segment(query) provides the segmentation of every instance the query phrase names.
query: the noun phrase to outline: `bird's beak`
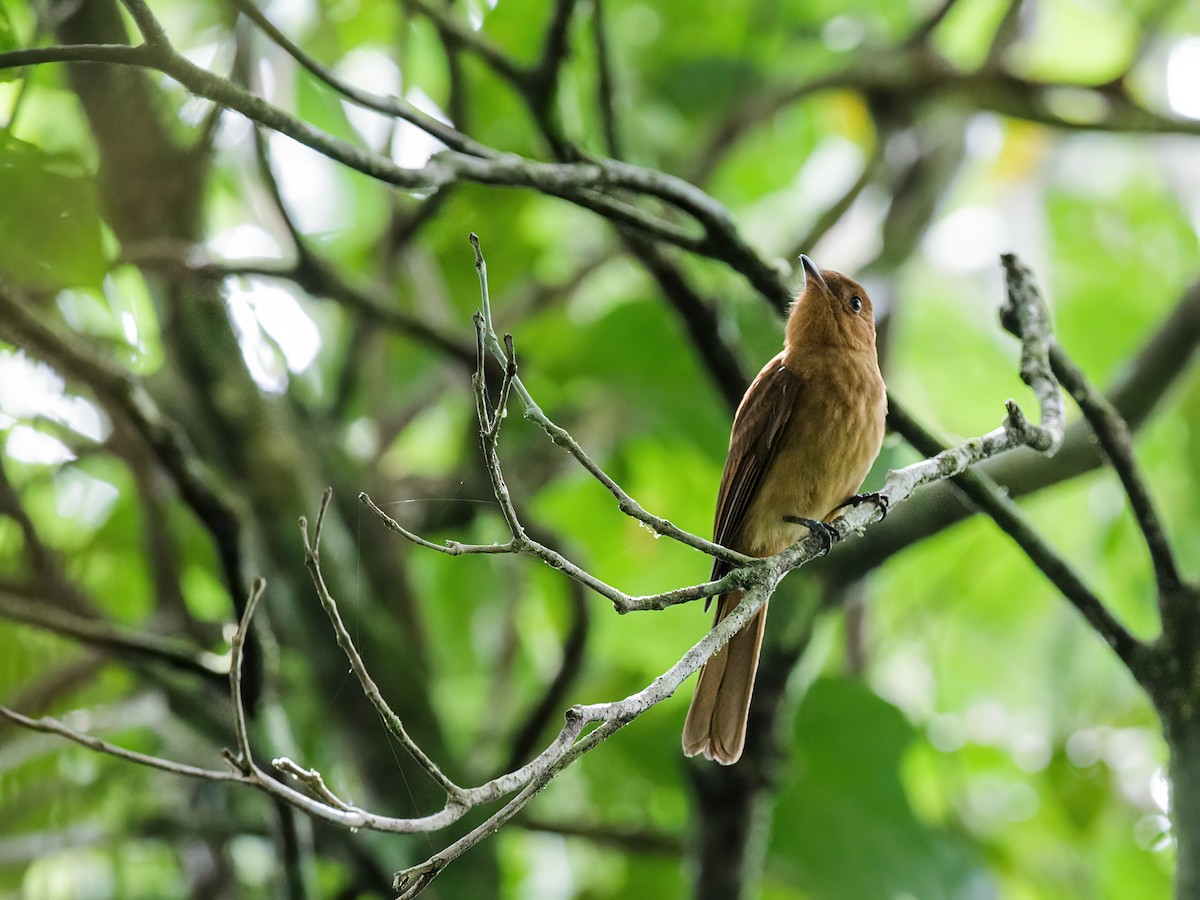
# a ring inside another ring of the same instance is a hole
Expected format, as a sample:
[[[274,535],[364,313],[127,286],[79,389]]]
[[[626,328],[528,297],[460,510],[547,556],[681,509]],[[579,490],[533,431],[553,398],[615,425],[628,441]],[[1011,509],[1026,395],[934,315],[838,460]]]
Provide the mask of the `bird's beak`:
[[[805,280],[805,287],[807,287],[808,279],[813,278],[823,289],[828,290],[828,287],[818,266],[807,255],[801,254],[800,259],[803,273]]]

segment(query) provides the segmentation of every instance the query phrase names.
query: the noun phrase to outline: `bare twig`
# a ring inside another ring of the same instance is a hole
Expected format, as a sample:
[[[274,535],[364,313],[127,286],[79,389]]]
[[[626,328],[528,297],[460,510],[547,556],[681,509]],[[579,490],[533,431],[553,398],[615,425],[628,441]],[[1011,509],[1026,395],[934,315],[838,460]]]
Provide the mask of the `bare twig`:
[[[364,691],[389,731],[437,784],[445,790],[449,805],[460,797],[463,790],[442,773],[439,768],[410,737],[399,718],[386,702],[357,651],[321,573],[319,559],[320,540],[325,516],[332,497],[332,489],[325,490],[310,541],[307,520],[302,517],[299,523],[306,556],[306,564],[320,600],[333,626],[337,639]]]
[[[568,432],[553,422],[540,408],[518,377],[513,377],[512,388],[525,406],[524,416],[544,430],[553,442],[563,447],[595,478],[615,497],[621,512],[638,520],[657,533],[673,539],[713,556],[738,565],[752,564],[753,558],[727,549],[686,532],[664,519],[651,515],[638,504],[598,466]],[[504,356],[492,324],[486,265],[477,236],[471,234],[470,239],[475,252],[476,268],[479,277],[487,347],[497,359],[504,361]]]
[[[1000,311],[1003,326],[1020,338],[1022,346],[1020,375],[1037,395],[1042,407],[1042,427],[1029,431],[1027,443],[1031,448],[1053,455],[1061,444],[1065,427],[1065,413],[1062,395],[1050,364],[1049,353],[1052,340],[1047,309],[1030,271],[1012,254],[1003,254],[1001,259],[1006,275],[1008,302]]]
[[[286,757],[272,759],[272,765],[279,771],[294,778],[304,784],[315,797],[322,802],[332,807],[343,810],[351,810],[352,806],[338,797],[327,787],[321,774],[316,769],[305,769]]]
[[[52,717],[42,717],[35,719],[25,716],[5,706],[0,705],[0,716],[21,727],[38,732],[57,735],[93,750],[145,766],[185,776],[214,781],[228,781],[248,783],[249,779],[235,772],[204,769],[152,756],[123,748],[73,728]]]
[[[1151,336],[1119,369],[1121,375],[1105,395],[1135,432],[1144,425],[1189,368],[1200,347],[1200,284],[1192,285]],[[894,512],[864,540],[844,547],[824,564],[844,578],[860,577],[904,549],[964,519],[974,511],[973,507],[960,501],[956,489],[946,484],[935,484],[924,490],[921,504],[909,504]],[[1086,421],[1076,421],[1067,428],[1061,450],[1052,458],[1025,449],[986,461],[979,467],[1012,497],[1024,496],[1100,467],[1104,461]]]
[[[230,685],[233,703],[235,735],[237,744],[237,755],[226,753],[227,757],[233,765],[248,776],[254,769],[252,750],[248,736],[242,687],[242,666],[248,634],[253,615],[265,589],[266,583],[264,579],[256,578],[253,582],[236,631],[231,641]]]

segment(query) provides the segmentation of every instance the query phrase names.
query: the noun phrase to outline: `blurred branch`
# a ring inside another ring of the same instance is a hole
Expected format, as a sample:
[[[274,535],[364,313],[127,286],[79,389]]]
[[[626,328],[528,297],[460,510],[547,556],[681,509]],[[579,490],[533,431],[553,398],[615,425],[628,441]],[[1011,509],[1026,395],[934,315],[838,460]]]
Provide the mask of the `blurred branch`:
[[[530,68],[524,78],[525,92],[538,120],[550,126],[543,129],[557,157],[571,159],[579,155],[569,140],[562,132],[561,124],[555,108],[561,70],[570,53],[569,30],[572,15],[580,0],[555,0],[551,19],[545,34],[541,57],[534,66]]]
[[[884,161],[885,136],[877,133],[875,146],[869,159],[864,162],[863,169],[856,181],[832,204],[821,212],[810,228],[794,242],[788,254],[789,259],[797,258],[801,253],[811,253],[816,244],[835,226],[850,209],[863,191],[878,175]]]
[[[410,11],[415,11],[431,21],[445,40],[448,40],[480,57],[491,68],[511,83],[523,83],[528,77],[527,71],[485,40],[480,33],[461,22],[442,7],[419,0],[402,0],[402,5]]]
[[[594,823],[583,823],[576,821],[557,821],[524,815],[514,819],[513,824],[526,830],[584,839],[596,845],[608,847],[629,853],[646,854],[675,857],[683,856],[685,843],[681,836],[669,832],[638,828],[625,828]]]
[[[289,281],[313,298],[331,300],[376,325],[436,348],[457,362],[468,365],[475,359],[469,346],[426,320],[395,306],[382,289],[356,286],[345,280],[333,266],[314,256],[301,253],[301,261],[290,264],[274,260],[239,260],[226,263],[196,259],[196,253],[157,246],[153,247],[132,247],[122,255],[122,261],[147,269],[175,273],[183,272],[199,277],[220,280],[241,277],[264,277]]]
[[[865,96],[905,98],[905,103],[939,101],[950,107],[986,111],[1064,129],[1131,133],[1200,134],[1200,121],[1162,114],[1138,103],[1122,82],[1095,85],[1038,81],[1016,75],[997,67],[965,72],[954,68],[923,39],[917,43],[862,56],[854,65],[758,96],[755,101],[741,105],[728,120],[721,124],[697,157],[701,161],[691,178],[702,184],[743,136],[795,104],[821,93],[849,90]],[[1069,116],[1063,113],[1064,107],[1074,111]]]
[[[484,157],[494,157],[497,152],[472,140],[453,127],[420,110],[401,98],[378,95],[355,86],[341,78],[330,68],[320,63],[296,44],[274,25],[252,0],[230,0],[237,10],[253,22],[276,44],[312,75],[359,106],[408,122],[440,141],[446,146],[467,154]]]
[[[227,660],[191,646],[187,642],[169,637],[134,631],[99,619],[78,615],[57,607],[43,598],[36,600],[30,598],[42,596],[37,586],[0,582],[0,618],[29,625],[109,651],[120,661],[122,654],[158,662],[210,679],[216,676],[224,678],[228,671]]]
[[[655,279],[663,295],[680,316],[690,337],[690,346],[731,411],[736,410],[751,379],[737,354],[721,333],[720,323],[714,302],[696,292],[687,281],[680,267],[665,249],[634,234],[626,232],[623,236],[630,251]]]
[[[726,262],[780,309],[791,299],[786,273],[758,256],[738,232],[728,211],[712,197],[682,179],[658,171],[602,158],[572,163],[545,163],[508,153],[485,159],[451,150],[436,153],[423,167],[410,169],[327,134],[220,76],[200,68],[168,46],[145,45],[135,48],[106,44],[104,51],[89,55],[81,51],[82,45],[0,53],[0,69],[64,60],[114,62],[154,69],[171,77],[193,93],[232,109],[261,125],[288,136],[323,155],[379,181],[416,192],[435,191],[461,181],[500,186],[532,188],[563,199],[690,251]],[[636,196],[661,200],[693,220],[694,227],[683,227],[612,195],[615,190],[625,190]]]
[[[559,667],[536,703],[516,730],[505,766],[506,771],[516,769],[534,750],[539,737],[551,721],[562,704],[567,692],[582,670],[590,629],[591,615],[586,596],[578,582],[568,579],[566,584],[569,600],[570,624],[562,646]]]
[[[999,67],[1003,60],[1004,55],[1016,41],[1020,33],[1019,29],[1021,16],[1025,7],[1025,0],[1008,0],[1008,5],[994,34],[983,65],[984,70]]]
[[[625,157],[616,110],[616,90],[611,49],[608,38],[607,22],[604,10],[606,0],[592,0],[592,34],[597,62],[597,102],[606,155],[616,159]]]
[[[21,501],[20,495],[7,476],[4,456],[0,453],[0,514],[12,520],[21,531],[24,549],[33,564],[33,573],[42,576],[48,576],[56,569],[54,553],[42,540],[36,527]]]
[[[907,43],[911,46],[925,43],[957,5],[960,0],[943,0],[936,9],[916,27],[907,39]]]
[[[232,502],[210,475],[184,433],[159,407],[137,378],[80,341],[59,335],[35,315],[17,295],[0,282],[0,339],[23,346],[73,381],[88,387],[110,412],[125,417],[153,451],[160,464],[171,475],[183,498],[206,528],[217,549],[228,589],[236,597],[243,589],[241,526]]]

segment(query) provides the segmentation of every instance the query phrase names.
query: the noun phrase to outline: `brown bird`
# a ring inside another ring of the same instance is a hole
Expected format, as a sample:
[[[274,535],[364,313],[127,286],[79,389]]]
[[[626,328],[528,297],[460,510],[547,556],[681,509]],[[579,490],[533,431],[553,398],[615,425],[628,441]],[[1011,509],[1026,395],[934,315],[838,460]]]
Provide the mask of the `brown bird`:
[[[885,387],[877,362],[873,308],[867,292],[851,278],[833,271],[822,272],[806,255],[800,257],[806,281],[789,314],[783,351],[765,365],[745,394],[736,413],[716,507],[713,541],[745,554],[762,558],[780,552],[808,533],[802,519],[814,524],[830,520],[853,497],[881,448],[887,407]],[[683,750],[688,757],[699,754],[723,764],[734,764],[741,756],[767,611],[767,604],[701,670],[683,732]],[[718,597],[716,623],[734,610],[745,592],[737,591]],[[717,579],[731,569],[730,564],[715,559],[711,578]]]

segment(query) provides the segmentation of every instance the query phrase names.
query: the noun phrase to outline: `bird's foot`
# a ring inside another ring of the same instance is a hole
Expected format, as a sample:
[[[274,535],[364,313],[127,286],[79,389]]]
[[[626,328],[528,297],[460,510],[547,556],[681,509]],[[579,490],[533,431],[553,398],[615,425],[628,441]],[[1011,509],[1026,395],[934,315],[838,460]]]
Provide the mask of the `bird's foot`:
[[[809,529],[810,533],[815,533],[822,539],[823,547],[819,556],[825,556],[830,552],[837,536],[829,525],[821,521],[795,516],[783,516],[784,522],[801,525]]]
[[[880,513],[880,522],[885,518],[889,510],[889,501],[886,495],[879,492],[871,492],[857,494],[849,498],[837,507],[838,510],[844,509],[869,502],[875,504]]]

